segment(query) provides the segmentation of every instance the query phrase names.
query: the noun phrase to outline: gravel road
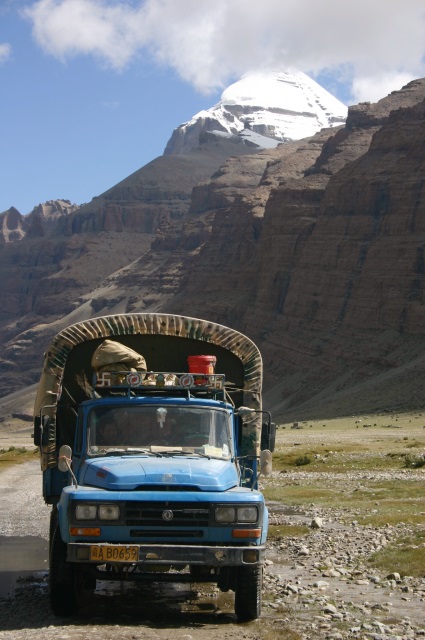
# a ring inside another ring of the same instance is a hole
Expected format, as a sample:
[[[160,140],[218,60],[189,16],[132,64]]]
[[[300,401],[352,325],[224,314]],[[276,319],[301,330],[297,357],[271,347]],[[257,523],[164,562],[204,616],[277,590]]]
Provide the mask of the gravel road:
[[[289,638],[293,640],[357,638],[363,640],[410,640],[425,637],[425,579],[401,578],[396,574],[381,575],[367,567],[367,556],[410,529],[405,525],[377,529],[359,526],[354,519],[350,525],[343,524],[341,511],[311,509],[310,514],[300,510],[286,514],[279,509],[279,505],[270,505],[272,522],[276,524],[307,524],[316,527],[306,539],[292,537],[269,544],[265,583],[263,617],[258,621],[244,625],[237,624],[233,612],[233,598],[231,594],[221,594],[212,588],[197,585],[157,585],[117,590],[101,586],[76,619],[66,620],[56,618],[50,613],[47,592],[47,569],[33,572],[19,580],[13,592],[0,600],[0,640],[50,640],[85,640],[89,638],[147,640],[163,638],[206,640],[214,636],[216,640]],[[0,474],[1,517],[0,536],[47,538],[49,510],[41,498],[41,474],[37,463],[26,463],[9,468]],[[417,470],[412,477],[425,479],[424,470]],[[279,474],[274,474],[267,482],[281,482]],[[355,474],[350,474],[346,481],[358,482]]]

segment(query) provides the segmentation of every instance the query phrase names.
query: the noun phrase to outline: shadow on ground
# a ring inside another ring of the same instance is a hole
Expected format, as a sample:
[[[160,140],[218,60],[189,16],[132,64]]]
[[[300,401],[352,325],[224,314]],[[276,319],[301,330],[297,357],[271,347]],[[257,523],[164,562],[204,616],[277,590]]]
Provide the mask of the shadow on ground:
[[[211,585],[153,584],[135,585],[131,583],[123,585],[116,583],[99,583],[95,594],[88,594],[80,605],[78,613],[70,618],[59,618],[53,615],[50,609],[47,578],[47,572],[39,572],[19,580],[13,593],[0,600],[0,629],[9,631],[23,629],[37,629],[54,625],[63,627],[77,625],[115,625],[138,626],[142,623],[153,629],[186,627],[192,629],[199,626],[235,623],[236,619],[233,612],[233,594],[218,593]]]

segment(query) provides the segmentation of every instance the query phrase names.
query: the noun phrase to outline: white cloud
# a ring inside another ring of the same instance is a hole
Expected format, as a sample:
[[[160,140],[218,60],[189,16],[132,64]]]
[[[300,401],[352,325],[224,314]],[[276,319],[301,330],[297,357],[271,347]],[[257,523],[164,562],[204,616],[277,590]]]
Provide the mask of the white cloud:
[[[308,73],[317,74],[324,70],[350,69],[353,97],[374,100],[402,84],[408,79],[425,75],[425,7],[422,0],[357,0],[355,4],[333,0],[263,0],[255,3],[244,0],[85,0],[35,0],[25,14],[32,20],[34,37],[44,50],[63,60],[78,55],[93,55],[111,68],[122,69],[142,53],[149,56],[158,63],[171,67],[185,80],[204,93],[222,86],[231,78],[260,66],[278,68],[296,67]]]
[[[375,78],[375,76],[367,77],[368,76],[354,78],[352,85],[352,92],[355,103],[366,101],[375,102],[395,90],[397,90],[415,78],[413,75],[405,73],[388,73]]]
[[[143,33],[137,33],[137,9],[133,9],[129,4],[119,2],[109,3],[97,0],[39,0],[23,11],[24,15],[32,20],[33,26],[33,34],[37,42],[45,51],[62,60],[79,55],[93,55],[107,65],[118,70],[124,68],[132,59],[140,47],[144,46]]]
[[[5,62],[10,58],[11,52],[11,48],[10,44],[6,43],[0,43],[0,64],[1,64]]]

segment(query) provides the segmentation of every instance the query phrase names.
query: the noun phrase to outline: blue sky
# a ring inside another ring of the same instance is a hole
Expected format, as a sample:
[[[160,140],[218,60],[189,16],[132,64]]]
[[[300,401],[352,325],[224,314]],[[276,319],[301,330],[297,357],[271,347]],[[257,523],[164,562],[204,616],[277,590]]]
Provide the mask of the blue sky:
[[[346,104],[379,99],[412,79],[425,76],[425,10],[422,0],[357,0],[354,6],[335,0],[250,0],[129,0],[0,0],[0,213],[12,206],[27,215],[37,204],[62,197],[78,204],[86,203],[162,153],[173,129],[201,110],[217,104],[223,88],[246,72],[261,68],[285,69],[295,67],[309,74]]]

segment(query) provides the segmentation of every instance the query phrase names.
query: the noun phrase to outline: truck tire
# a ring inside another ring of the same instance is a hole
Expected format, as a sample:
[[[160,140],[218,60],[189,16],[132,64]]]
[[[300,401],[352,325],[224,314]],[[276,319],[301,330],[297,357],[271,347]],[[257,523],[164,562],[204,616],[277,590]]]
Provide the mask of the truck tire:
[[[58,525],[54,530],[51,542],[50,555],[49,578],[49,594],[51,607],[53,612],[56,616],[67,617],[71,616],[76,610],[77,606],[77,599],[75,585],[74,572],[72,564],[66,561],[67,547],[61,538]]]
[[[53,506],[50,514],[49,535],[49,556],[50,556],[52,541],[53,541],[53,537],[55,530],[58,525],[58,518],[57,507]]]
[[[263,573],[263,567],[256,565],[254,566],[247,566],[239,567],[237,573],[235,595],[235,612],[239,622],[246,622],[256,619],[261,616],[262,595]]]

